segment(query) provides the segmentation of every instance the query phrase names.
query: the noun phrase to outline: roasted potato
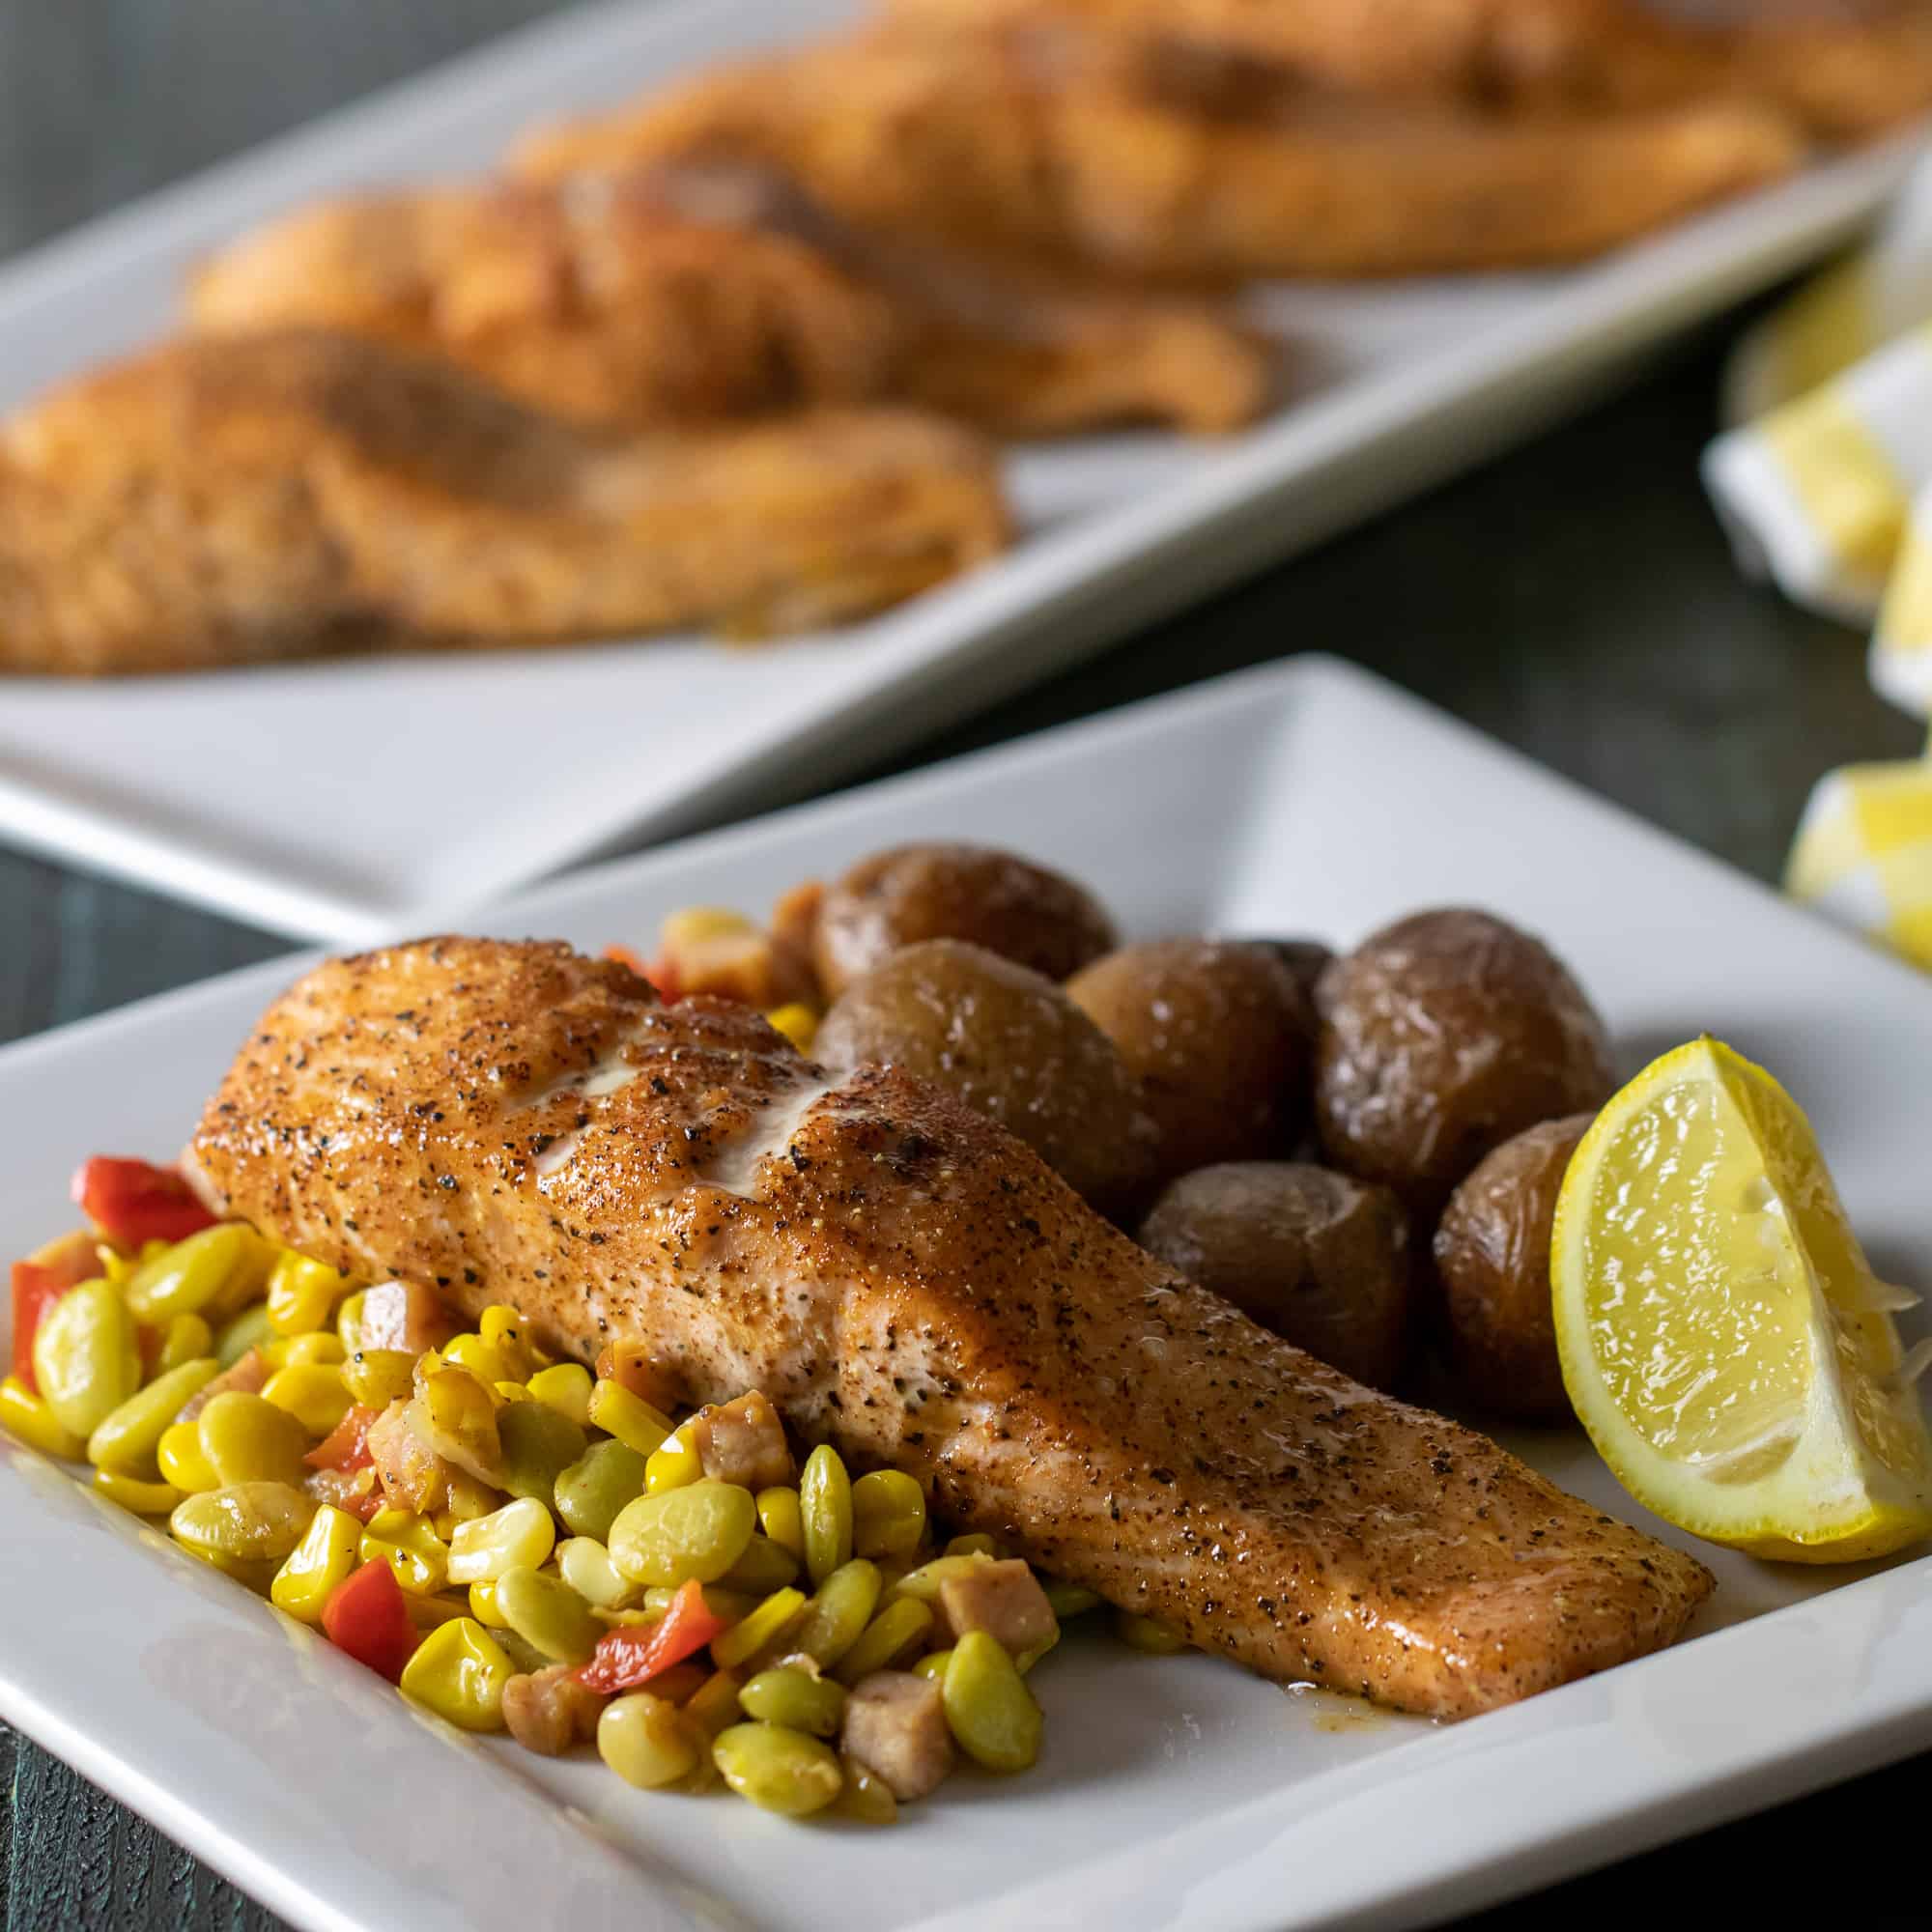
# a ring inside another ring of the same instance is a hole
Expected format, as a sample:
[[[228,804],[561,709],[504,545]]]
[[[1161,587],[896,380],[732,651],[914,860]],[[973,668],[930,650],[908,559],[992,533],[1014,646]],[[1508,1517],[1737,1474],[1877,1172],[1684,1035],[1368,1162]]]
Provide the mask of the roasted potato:
[[[826,1015],[815,1041],[814,1056],[835,1067],[870,1062],[894,1065],[941,1085],[1018,1136],[1101,1211],[1118,1215],[1144,1205],[1151,1176],[1155,1131],[1142,1109],[1136,1084],[1107,1037],[1047,978],[977,946],[943,938],[901,949],[848,988]]]
[[[1568,1420],[1572,1413],[1563,1383],[1554,1338],[1549,1269],[1551,1231],[1556,1200],[1571,1157],[1595,1116],[1586,1112],[1540,1123],[1511,1138],[1485,1157],[1454,1192],[1434,1235],[1434,1262],[1442,1298],[1444,1352],[1462,1389],[1485,1409],[1499,1416],[1537,1421]]]
[[[1605,1027],[1575,980],[1542,942],[1492,915],[1464,908],[1413,914],[1375,934],[1325,971],[1321,987],[1321,1029],[1316,1078],[1316,1121],[1325,1159],[1343,1171],[1390,1185],[1425,1227],[1437,1215],[1452,1190],[1491,1150],[1528,1125],[1604,1103],[1611,1089],[1611,1071]]]
[[[1288,938],[1264,941],[1285,964],[1297,980],[1313,1010],[1319,1011],[1317,998],[1321,978],[1335,957],[1333,950],[1323,942],[1305,938]]]
[[[890,849],[869,856],[826,889],[813,924],[813,957],[824,995],[829,1001],[897,950],[926,940],[945,938],[967,942],[1060,981],[1115,945],[1115,930],[1105,911],[1082,887],[1062,875],[1006,851],[967,844],[923,843]]]
[[[1214,1165],[1186,1175],[1166,1188],[1139,1231],[1140,1244],[1193,1281],[1235,1303],[1258,1322],[1357,1379],[1384,1389],[1393,1386],[1405,1362],[1410,1312],[1412,1267],[1406,1216],[1390,1190],[1304,1163],[1250,1162]]]
[[[1068,996],[1107,1034],[1141,1085],[1145,1104],[1160,1132],[1159,1172],[1162,1180],[1218,1162],[1264,1158],[1288,1152],[1306,1119],[1315,1022],[1295,976],[1268,944],[1179,938],[1132,944],[1084,968],[1066,985]]]

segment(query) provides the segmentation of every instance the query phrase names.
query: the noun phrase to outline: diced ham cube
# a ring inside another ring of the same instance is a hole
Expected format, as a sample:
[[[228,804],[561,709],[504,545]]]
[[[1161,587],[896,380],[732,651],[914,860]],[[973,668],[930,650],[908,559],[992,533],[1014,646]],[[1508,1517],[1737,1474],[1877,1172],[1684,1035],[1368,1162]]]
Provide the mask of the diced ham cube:
[[[927,1794],[943,1780],[953,1764],[953,1745],[945,1716],[940,1684],[918,1673],[885,1670],[864,1677],[852,1690],[846,1701],[840,1740],[840,1748],[885,1782],[899,1802],[911,1802]]]
[[[791,1484],[796,1471],[778,1411],[762,1393],[753,1392],[724,1405],[703,1408],[692,1421],[691,1434],[704,1475],[753,1490]]]
[[[974,1565],[940,1582],[936,1608],[945,1642],[952,1642],[970,1630],[985,1630],[1013,1657],[1052,1640],[1058,1634],[1057,1619],[1042,1587],[1025,1561],[1016,1558]]]
[[[522,1747],[544,1755],[558,1756],[577,1744],[594,1739],[599,1716],[608,1699],[580,1682],[572,1665],[556,1664],[532,1673],[512,1676],[502,1692],[502,1715],[510,1734]]]
[[[453,1318],[434,1291],[417,1284],[392,1280],[375,1284],[364,1293],[358,1340],[360,1348],[401,1350],[416,1353],[440,1346],[457,1332]]]
[[[687,1406],[687,1398],[680,1378],[650,1354],[643,1344],[633,1342],[613,1342],[606,1345],[595,1359],[594,1374],[598,1379],[613,1380],[633,1394],[668,1414]]]

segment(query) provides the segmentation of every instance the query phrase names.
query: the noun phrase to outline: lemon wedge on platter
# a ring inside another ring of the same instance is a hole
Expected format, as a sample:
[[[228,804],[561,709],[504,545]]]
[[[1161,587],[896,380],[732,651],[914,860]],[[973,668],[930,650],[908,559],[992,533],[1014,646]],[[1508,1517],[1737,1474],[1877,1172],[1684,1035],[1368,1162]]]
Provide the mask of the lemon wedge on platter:
[[[1565,1176],[1553,1223],[1551,1264],[1555,1330],[1567,1392],[1598,1450],[1629,1492],[1669,1522],[1707,1539],[1767,1557],[1810,1562],[1849,1561],[1887,1554],[1932,1532],[1932,1445],[1915,1383],[1920,1350],[1906,1357],[1891,1316],[1915,1300],[1873,1276],[1803,1111],[1774,1077],[1722,1043],[1705,1037],[1655,1060],[1607,1104],[1579,1146]]]

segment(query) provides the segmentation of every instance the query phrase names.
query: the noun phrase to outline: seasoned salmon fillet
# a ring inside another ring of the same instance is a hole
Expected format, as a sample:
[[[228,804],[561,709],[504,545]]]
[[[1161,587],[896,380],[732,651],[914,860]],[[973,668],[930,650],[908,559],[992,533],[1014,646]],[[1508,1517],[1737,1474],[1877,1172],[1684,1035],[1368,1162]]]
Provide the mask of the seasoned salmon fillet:
[[[628,969],[554,945],[441,938],[324,964],[270,1007],[208,1108],[185,1160],[211,1204],[355,1274],[433,1284],[469,1315],[496,1300],[520,1306],[548,1344],[587,1359],[610,1339],[636,1339],[699,1402],[762,1388],[805,1440],[832,1442],[859,1467],[895,1465],[927,1485],[941,1513],[1274,1679],[1317,1681],[1431,1716],[1476,1714],[1668,1644],[1712,1584],[1702,1566],[1551,1486],[1480,1435],[1354,1384],[1181,1279],[1101,1220],[1022,1144],[944,1093],[890,1068],[836,1075],[801,1057],[751,1009],[696,997],[668,1008]]]
[[[1299,90],[1255,116],[1198,113],[1096,63],[1043,61],[1032,37],[878,31],[712,71],[609,116],[541,132],[523,143],[511,164],[529,180],[701,157],[781,168],[851,221],[978,247],[1084,264],[1122,276],[1218,281],[1273,275],[1378,275],[1546,265],[1586,258],[1795,168],[1804,146],[1784,116],[1747,103],[1696,104],[1620,114],[1516,118]]]
[[[1048,21],[1095,34],[1139,37],[1171,65],[1202,73],[1202,59],[1232,53],[1275,64],[1302,77],[1415,99],[1456,99],[1476,107],[1563,111],[1645,107],[1724,99],[1753,100],[1778,108],[1826,140],[1865,139],[1932,107],[1932,8],[1923,0],[891,0],[900,22],[952,30]]]
[[[319,203],[248,235],[203,265],[189,283],[189,311],[196,327],[214,332],[309,324],[351,330],[421,353],[444,355],[535,407],[586,423],[649,428],[799,408],[898,402],[955,414],[996,433],[1028,437],[1143,420],[1211,434],[1252,420],[1271,400],[1274,351],[1209,303],[1085,286],[854,228],[770,169],[688,167],[639,170],[554,186],[507,184],[401,191]]]
[[[448,364],[330,330],[292,330],[173,343],[57,388],[0,428],[0,670],[81,674],[202,668],[293,657],[340,641],[499,642],[575,639],[712,624],[756,633],[801,627],[886,606],[1000,549],[1008,529],[991,450],[968,429],[910,412],[826,412],[772,424],[644,438],[585,430],[527,409]]]

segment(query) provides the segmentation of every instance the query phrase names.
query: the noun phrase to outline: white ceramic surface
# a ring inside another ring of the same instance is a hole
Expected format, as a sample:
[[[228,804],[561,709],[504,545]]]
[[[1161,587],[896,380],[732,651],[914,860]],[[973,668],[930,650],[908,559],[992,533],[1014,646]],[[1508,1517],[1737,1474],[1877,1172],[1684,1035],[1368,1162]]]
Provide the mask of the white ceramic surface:
[[[1009,1784],[964,1775],[890,1833],[784,1826],[738,1804],[634,1793],[592,1763],[555,1764],[451,1734],[269,1609],[0,1436],[0,1711],[301,1926],[476,1932],[689,1926],[970,1932],[979,1927],[1260,1932],[1359,1920],[1390,1928],[1546,1881],[1932,1743],[1932,1556],[1849,1573],[1778,1569],[1706,1548],[1722,1587],[1682,1648],[1452,1729],[1287,1693],[1205,1658],[1150,1661],[1076,1635],[1036,1678],[1050,1720],[1041,1769]],[[1776,1067],[1810,1110],[1875,1260],[1891,1280],[1932,1289],[1921,1120],[1932,1078],[1932,994],[1921,980],[1746,881],[1353,670],[1314,660],[1232,680],[576,877],[487,919],[488,930],[647,943],[661,915],[694,899],[761,906],[786,886],[894,839],[967,835],[1026,848],[1092,882],[1133,933],[1193,928],[1351,939],[1396,912],[1457,899],[1494,905],[1548,934],[1597,994],[1628,1064],[1707,1027]],[[0,1175],[0,1256],[60,1231],[67,1172],[84,1152],[173,1151],[253,1017],[295,970],[281,961],[0,1051],[0,1116],[16,1123]],[[1512,1439],[1540,1468],[1621,1515],[1648,1522],[1577,1437],[1546,1433]]]
[[[1083,440],[1017,454],[1009,469],[1028,536],[1008,559],[853,632],[748,652],[683,639],[526,654],[338,662],[101,688],[25,680],[0,684],[0,833],[298,936],[351,942],[440,919],[623,838],[656,838],[824,783],[1485,454],[1599,384],[1662,335],[1774,279],[1846,236],[1901,175],[1904,145],[1844,160],[1574,274],[1266,291],[1256,313],[1293,340],[1299,397],[1268,424],[1214,446],[1151,436]],[[609,102],[663,75],[748,46],[813,32],[852,13],[854,0],[631,0],[567,14],[105,219],[0,271],[0,412],[53,379],[165,329],[183,266],[250,224],[308,196],[347,186],[478,170],[528,123]]]

